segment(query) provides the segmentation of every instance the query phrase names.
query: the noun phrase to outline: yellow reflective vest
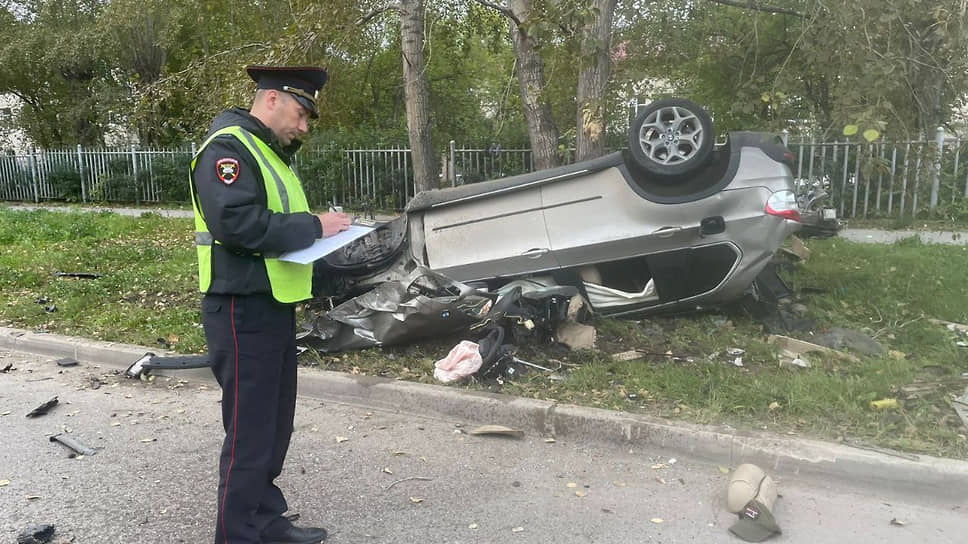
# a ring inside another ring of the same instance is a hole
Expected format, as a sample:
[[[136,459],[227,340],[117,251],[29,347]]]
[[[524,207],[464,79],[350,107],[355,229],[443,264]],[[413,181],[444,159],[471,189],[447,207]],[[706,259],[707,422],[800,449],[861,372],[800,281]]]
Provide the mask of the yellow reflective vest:
[[[213,264],[212,259],[212,245],[221,243],[212,237],[204,218],[192,178],[198,158],[204,150],[216,137],[227,134],[235,137],[245,146],[258,163],[265,186],[268,208],[275,213],[288,213],[309,212],[309,206],[300,182],[288,165],[266,144],[249,132],[237,126],[222,128],[212,134],[201,147],[191,161],[189,180],[195,221],[195,242],[199,265],[199,287],[201,292],[206,293],[211,285]],[[311,298],[312,276],[313,265],[293,263],[262,255],[265,265],[273,297],[278,301],[284,303],[300,302]]]

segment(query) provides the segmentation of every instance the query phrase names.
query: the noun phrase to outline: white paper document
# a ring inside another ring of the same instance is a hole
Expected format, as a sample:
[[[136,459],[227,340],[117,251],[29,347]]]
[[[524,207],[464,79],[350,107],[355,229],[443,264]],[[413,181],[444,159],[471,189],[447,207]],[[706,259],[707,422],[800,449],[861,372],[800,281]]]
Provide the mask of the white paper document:
[[[372,227],[357,225],[350,225],[349,229],[330,237],[317,239],[312,246],[304,249],[288,252],[281,255],[278,260],[288,261],[303,264],[308,264],[321,258],[357,239],[373,231]]]

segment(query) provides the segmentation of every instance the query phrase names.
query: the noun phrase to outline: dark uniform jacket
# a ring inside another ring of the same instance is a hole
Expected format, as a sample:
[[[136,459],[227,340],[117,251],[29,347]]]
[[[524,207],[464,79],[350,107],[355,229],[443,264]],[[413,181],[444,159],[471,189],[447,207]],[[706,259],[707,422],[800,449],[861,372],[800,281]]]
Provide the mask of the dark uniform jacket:
[[[212,246],[213,273],[209,293],[220,294],[237,294],[272,293],[262,255],[267,253],[271,255],[307,247],[322,235],[322,227],[317,217],[309,213],[276,214],[267,208],[267,196],[259,164],[238,139],[231,135],[220,135],[208,145],[197,160],[193,178],[199,198],[199,204],[210,233],[219,243]],[[228,126],[240,126],[270,146],[288,166],[300,143],[283,148],[271,131],[263,123],[242,108],[234,108],[220,114],[213,122],[208,135]],[[229,185],[217,176],[216,162],[224,158],[236,159],[239,164],[238,176]]]

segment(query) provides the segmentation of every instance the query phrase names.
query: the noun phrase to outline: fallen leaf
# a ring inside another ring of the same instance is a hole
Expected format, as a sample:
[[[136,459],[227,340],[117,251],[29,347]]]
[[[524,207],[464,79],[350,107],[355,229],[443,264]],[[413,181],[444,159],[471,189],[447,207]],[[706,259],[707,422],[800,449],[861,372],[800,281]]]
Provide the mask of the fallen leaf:
[[[2,413],[0,413],[0,416],[5,416],[10,414],[12,412],[10,411],[5,411]]]
[[[349,438],[340,436],[336,436],[335,439],[337,443],[341,443],[345,442],[349,440]]]
[[[622,481],[614,481],[613,484],[614,486],[619,487],[625,487],[627,486],[626,482]]]
[[[566,487],[571,488],[575,488],[577,487],[577,483],[573,482],[568,482],[570,483],[567,483]]]
[[[393,451],[392,454],[394,456],[398,456],[407,455],[407,452],[403,451]]]
[[[513,533],[517,533],[525,531],[524,530],[524,528],[519,526],[520,527],[515,527],[511,529],[512,534]]]
[[[415,497],[410,497],[410,501],[413,503],[418,504],[423,502],[424,500],[423,498]]]
[[[881,400],[871,401],[870,404],[871,408],[878,410],[884,410],[895,409],[899,407],[898,400],[895,398],[886,398]]]
[[[905,526],[907,523],[896,518],[892,518],[890,522],[891,525],[900,526]]]
[[[35,495],[26,495],[26,500],[30,501],[32,500],[36,500],[41,498],[41,496]]]
[[[575,494],[578,497],[584,497],[588,494],[586,492],[579,490],[580,491],[576,491]]]
[[[10,484],[10,480],[9,480],[3,479],[5,480],[0,480],[0,487],[2,487],[6,486]]]
[[[772,412],[781,407],[781,406],[778,402],[774,401],[770,403],[769,407],[769,411]]]
[[[657,478],[654,479],[659,483],[665,485],[666,483],[666,481],[662,478],[657,477]]]
[[[723,466],[719,466],[718,468],[721,473],[724,474],[729,474],[730,471],[728,467]]]
[[[121,422],[117,421],[115,421],[110,423],[110,426],[115,427],[117,427],[121,425]]]
[[[155,442],[158,439],[154,438],[143,438],[145,439],[141,439],[140,442],[145,443]]]
[[[661,518],[653,518],[650,520],[652,523],[659,524],[663,523],[664,520]]]
[[[669,465],[665,463],[659,463],[657,464],[653,464],[651,467],[652,469],[657,470],[662,469],[669,468]]]
[[[553,438],[547,438],[543,440],[546,443],[554,443],[557,441]],[[7,413],[9,413],[8,411]]]
[[[393,474],[392,470],[390,468],[386,467],[384,467],[383,470],[384,473],[389,474]]]
[[[468,525],[468,529],[475,530],[479,528],[479,525],[476,523],[472,523]]]

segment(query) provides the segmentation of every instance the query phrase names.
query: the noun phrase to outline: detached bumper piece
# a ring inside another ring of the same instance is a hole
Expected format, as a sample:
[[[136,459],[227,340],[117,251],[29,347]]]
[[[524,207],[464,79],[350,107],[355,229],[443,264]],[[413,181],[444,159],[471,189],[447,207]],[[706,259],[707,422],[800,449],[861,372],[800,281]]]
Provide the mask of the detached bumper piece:
[[[74,439],[63,434],[52,435],[49,439],[52,442],[57,442],[65,446],[73,451],[72,457],[79,456],[79,455],[88,456],[96,454],[96,450]]]
[[[211,363],[207,355],[185,356],[176,356],[160,357],[151,352],[147,353],[130,365],[124,374],[129,378],[139,378],[150,375],[153,370],[163,369],[164,370],[179,370],[210,367]]]

